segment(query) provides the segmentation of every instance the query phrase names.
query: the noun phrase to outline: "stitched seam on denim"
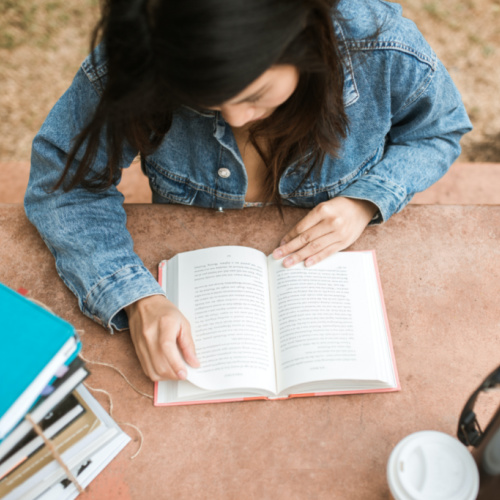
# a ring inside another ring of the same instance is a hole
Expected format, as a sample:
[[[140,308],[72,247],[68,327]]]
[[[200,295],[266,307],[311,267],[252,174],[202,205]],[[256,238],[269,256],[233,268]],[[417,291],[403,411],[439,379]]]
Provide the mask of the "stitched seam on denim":
[[[419,99],[425,94],[433,80],[435,73],[434,69],[428,72],[428,73],[417,90],[412,94],[402,106],[398,113],[403,111],[406,109]]]
[[[226,200],[231,201],[240,201],[244,200],[244,196],[240,195],[233,195],[219,191],[217,191],[213,193],[209,193],[215,195],[217,198]]]
[[[192,188],[223,199],[238,201],[242,199],[242,195],[231,195],[226,193],[222,195],[220,195],[218,190],[202,185],[194,183],[187,179],[183,177],[177,175],[165,170],[153,160],[152,159],[148,160],[148,161],[158,167],[161,173],[170,180],[184,184]],[[168,192],[166,197],[168,198]]]
[[[182,107],[187,109],[191,111],[200,116],[208,118],[214,118],[215,114],[214,112],[208,113],[210,112],[204,113],[199,111],[186,105],[182,105]]]
[[[296,171],[299,164],[305,161],[312,156],[313,152],[309,151],[305,156],[291,163],[287,168],[284,175],[283,174],[283,178],[286,178],[294,175],[297,173]]]
[[[217,128],[220,117],[220,113],[217,111],[216,111],[214,116],[213,125],[213,135],[215,139],[216,131],[217,133]]]
[[[119,269],[113,273],[106,276],[100,279],[89,291],[85,297],[82,304],[86,307],[90,314],[93,314],[91,310],[88,306],[88,301],[90,296],[94,291],[97,288],[105,281],[120,273],[125,270],[133,268],[137,268],[141,269],[141,274],[144,274],[140,265],[135,264],[131,264],[123,267]]]
[[[300,197],[313,196],[317,194],[332,190],[337,187],[345,184],[350,181],[359,174],[359,173],[377,154],[379,148],[376,148],[375,150],[364,163],[360,165],[356,171],[352,172],[347,176],[333,183],[326,186],[323,186],[319,189],[313,189],[308,191],[298,192],[296,191],[290,194],[284,196],[285,198],[296,197]]]
[[[244,196],[240,195],[232,195],[218,191],[208,188],[205,189],[203,188],[198,189],[192,188],[200,192],[206,193],[218,199],[226,200],[231,201],[240,201],[244,200]],[[188,200],[190,201],[195,198],[195,194],[190,198],[182,197],[178,197],[173,195],[167,191],[165,191],[155,185],[155,191],[164,198],[179,203],[186,205]]]
[[[104,322],[101,319],[91,312],[85,303],[81,298],[75,288],[70,281],[68,281],[62,272],[56,261],[56,269],[61,279],[68,288],[76,297],[80,308],[83,313],[88,317],[96,322],[102,326],[105,326]],[[53,251],[54,257],[56,258],[58,252]],[[43,240],[47,243],[45,239]]]
[[[219,153],[216,168],[217,172],[220,167],[222,162],[223,148],[222,143],[221,145],[219,141],[217,141],[219,145]],[[215,186],[215,191],[219,190],[218,189],[219,177],[215,172],[214,174],[216,179]],[[213,199],[212,208],[216,208],[217,197],[213,195]]]
[[[399,207],[403,203],[407,195],[406,190],[399,185],[388,179],[379,176],[375,174],[370,174],[370,178],[377,181],[377,185],[395,197],[396,201],[399,202]],[[367,182],[370,183],[370,179],[363,177],[359,179],[363,182]],[[349,196],[348,192],[346,196]],[[401,197],[401,192],[403,194]]]
[[[106,76],[108,72],[107,62],[105,62],[96,67],[92,66],[92,60],[87,58],[82,64],[81,67],[82,71],[84,72],[92,86],[100,97],[104,88],[102,78]]]
[[[101,79],[99,78],[93,79],[88,75],[90,74],[85,71],[82,64],[82,70],[85,75],[87,78],[91,86],[94,90],[99,98],[100,97],[102,96],[102,91],[104,90],[104,86]]]
[[[216,189],[211,193],[218,198],[234,201],[240,201],[245,199],[245,195],[232,195],[219,190],[219,183],[218,185],[219,177],[216,173],[217,178]],[[230,156],[230,158],[239,161],[231,150],[222,144],[220,143],[220,154],[219,158],[218,169],[222,166],[222,156],[225,154]],[[221,195],[218,193],[224,193]]]
[[[380,176],[372,173],[367,175],[369,178],[377,180],[384,188],[386,185],[390,187],[392,186],[396,188],[395,190],[397,191],[401,191],[406,192],[400,185],[396,183],[389,179]],[[361,178],[364,181],[369,182],[369,180],[371,180],[365,177]],[[395,192],[392,189],[391,192]]]
[[[241,165],[245,168],[241,155],[241,153],[238,148],[239,158],[237,152],[233,150],[229,147],[223,144],[219,141],[218,141],[221,146],[226,154],[230,154],[232,159],[239,163],[241,162]]]
[[[108,68],[107,61],[103,62],[96,67],[92,65],[92,60],[90,54],[83,62],[81,66],[84,71],[88,76],[89,80],[92,81],[99,79],[105,76],[108,72]]]
[[[157,184],[153,183],[155,193],[159,195],[163,198],[168,200],[171,202],[186,205],[191,205],[194,198],[196,194],[196,191],[193,192],[192,196],[189,197],[185,196],[176,196],[169,192],[162,189]]]
[[[435,71],[437,64],[435,53],[430,57],[421,52],[418,51],[402,42],[398,41],[354,41],[350,40],[345,43],[354,51],[363,51],[386,50],[393,50],[405,53],[413,56],[422,62],[430,66]]]
[[[403,209],[410,201],[413,198],[414,194],[409,194],[403,199],[397,207],[396,206],[395,213],[396,213]]]
[[[153,164],[158,170],[160,173],[169,179],[180,183],[185,184],[196,189],[201,190],[205,186],[192,182],[188,178],[180,176],[171,172],[160,165],[153,159],[151,158],[147,160],[147,163]]]
[[[352,59],[348,48],[348,44],[343,32],[341,25],[336,21],[333,22],[337,34],[342,40],[344,49],[343,51],[341,47],[341,53],[345,52],[345,54],[342,54],[347,69],[351,76],[352,83],[355,93],[355,97],[344,104],[345,107],[347,107],[357,100],[359,97],[359,92],[357,87],[352,63]]]

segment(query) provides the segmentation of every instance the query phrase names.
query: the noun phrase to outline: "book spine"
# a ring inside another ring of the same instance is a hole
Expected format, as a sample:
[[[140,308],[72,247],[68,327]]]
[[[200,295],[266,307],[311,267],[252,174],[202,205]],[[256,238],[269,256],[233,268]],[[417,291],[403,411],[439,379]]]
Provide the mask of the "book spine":
[[[48,396],[36,407],[32,411],[31,416],[35,422],[39,422],[45,415],[61,401],[82,381],[86,378],[89,372],[85,368],[81,367],[68,379],[61,384],[57,390]],[[32,428],[28,421],[23,420],[6,438],[1,444],[0,449],[0,458],[6,455],[8,451],[14,447],[17,442],[29,432]]]
[[[18,398],[0,420],[0,439],[2,439],[10,432],[29,410],[38,397],[41,392],[51,379],[56,370],[62,366],[75,350],[79,350],[81,346],[76,337],[70,337],[64,345],[37,377],[25,390]]]

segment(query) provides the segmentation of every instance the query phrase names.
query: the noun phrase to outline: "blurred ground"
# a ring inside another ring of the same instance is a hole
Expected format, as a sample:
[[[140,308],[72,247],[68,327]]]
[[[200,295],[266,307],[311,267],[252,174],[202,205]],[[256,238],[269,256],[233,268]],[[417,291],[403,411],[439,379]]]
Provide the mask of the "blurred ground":
[[[88,52],[90,34],[98,16],[98,0],[0,0],[0,161],[29,161],[31,141],[52,106],[69,85],[82,60]],[[500,0],[401,0],[405,16],[415,21],[448,69],[461,92],[475,129],[464,138],[461,161],[488,162],[500,162]]]
[[[459,161],[488,162],[500,162],[500,0],[400,0],[405,16],[415,21],[420,29],[450,73],[461,94],[474,127],[473,131],[465,136],[462,141],[463,153]]]

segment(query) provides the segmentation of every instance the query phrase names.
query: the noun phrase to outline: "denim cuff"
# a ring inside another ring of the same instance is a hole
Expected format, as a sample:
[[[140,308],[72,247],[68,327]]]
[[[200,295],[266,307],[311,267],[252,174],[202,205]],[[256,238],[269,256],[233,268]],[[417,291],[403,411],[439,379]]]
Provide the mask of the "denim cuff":
[[[99,281],[88,294],[84,302],[83,312],[95,321],[108,329],[112,334],[114,329],[119,330],[128,329],[128,318],[123,308],[144,297],[155,295],[165,295],[163,290],[149,271],[144,267],[137,265],[124,267]]]
[[[395,213],[402,209],[408,203],[411,198],[407,196],[404,189],[388,180],[380,177],[376,175],[366,174],[354,182],[338,194],[339,196],[370,201],[378,207],[378,212],[371,221],[370,225],[382,223],[386,221]]]

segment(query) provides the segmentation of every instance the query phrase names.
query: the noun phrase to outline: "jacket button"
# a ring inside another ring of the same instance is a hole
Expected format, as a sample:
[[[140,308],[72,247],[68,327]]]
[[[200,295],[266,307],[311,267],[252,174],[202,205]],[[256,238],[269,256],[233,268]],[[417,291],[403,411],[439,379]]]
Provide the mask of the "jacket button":
[[[229,169],[227,168],[220,168],[218,171],[218,175],[222,178],[226,178],[230,177],[231,173]]]

